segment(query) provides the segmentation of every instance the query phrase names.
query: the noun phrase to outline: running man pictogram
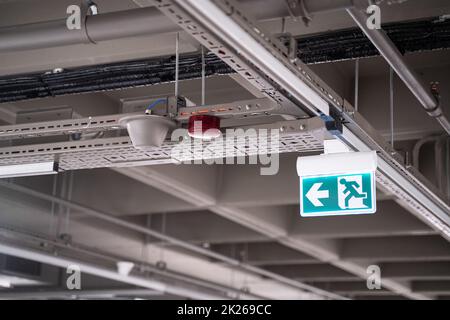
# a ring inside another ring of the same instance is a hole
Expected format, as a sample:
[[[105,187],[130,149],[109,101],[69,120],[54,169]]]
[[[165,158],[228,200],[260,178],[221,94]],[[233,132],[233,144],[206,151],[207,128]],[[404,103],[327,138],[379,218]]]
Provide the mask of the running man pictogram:
[[[339,181],[343,186],[344,184],[345,188],[343,192],[345,196],[345,207],[349,208],[349,201],[353,198],[366,198],[368,194],[364,193],[361,193],[356,189],[361,187],[360,186],[356,181],[347,181],[347,180],[343,178]]]

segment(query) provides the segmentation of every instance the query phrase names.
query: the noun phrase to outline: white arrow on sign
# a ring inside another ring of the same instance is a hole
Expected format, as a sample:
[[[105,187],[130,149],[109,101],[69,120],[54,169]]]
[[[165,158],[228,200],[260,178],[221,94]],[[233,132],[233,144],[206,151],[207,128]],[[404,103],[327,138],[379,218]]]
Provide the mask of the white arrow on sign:
[[[324,199],[329,198],[329,191],[327,190],[319,190],[321,187],[323,183],[314,183],[310,190],[306,193],[306,197],[314,206],[319,207],[324,206],[322,202],[318,199]]]

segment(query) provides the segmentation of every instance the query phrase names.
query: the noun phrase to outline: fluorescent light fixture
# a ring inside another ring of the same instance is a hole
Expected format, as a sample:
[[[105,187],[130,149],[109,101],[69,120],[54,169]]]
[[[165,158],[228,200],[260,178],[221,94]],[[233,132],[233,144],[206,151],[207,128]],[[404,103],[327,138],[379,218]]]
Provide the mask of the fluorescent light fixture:
[[[0,166],[0,178],[7,178],[16,177],[31,176],[53,174],[58,174],[58,163],[54,161],[47,161],[49,162],[33,163],[24,164],[8,165]]]
[[[365,152],[352,152],[334,153],[312,156],[298,157],[297,162],[297,172],[299,176],[331,175],[332,174],[347,174],[365,172],[375,172],[377,168],[377,155],[375,151],[369,151]]]

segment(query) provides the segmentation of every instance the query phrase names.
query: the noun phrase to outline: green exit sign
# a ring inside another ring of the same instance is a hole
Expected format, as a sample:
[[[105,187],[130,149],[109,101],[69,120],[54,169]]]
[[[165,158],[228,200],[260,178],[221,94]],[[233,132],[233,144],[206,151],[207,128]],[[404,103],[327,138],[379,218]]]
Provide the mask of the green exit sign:
[[[300,178],[300,200],[301,216],[308,216],[343,215],[346,214],[367,214],[376,212],[375,189],[375,181],[373,172],[366,173],[317,176]]]
[[[377,157],[375,152],[345,152],[339,153],[325,154],[316,156],[300,157],[297,160],[297,171],[300,178],[300,215],[305,217],[367,214],[376,213],[376,184],[375,173],[377,165]]]

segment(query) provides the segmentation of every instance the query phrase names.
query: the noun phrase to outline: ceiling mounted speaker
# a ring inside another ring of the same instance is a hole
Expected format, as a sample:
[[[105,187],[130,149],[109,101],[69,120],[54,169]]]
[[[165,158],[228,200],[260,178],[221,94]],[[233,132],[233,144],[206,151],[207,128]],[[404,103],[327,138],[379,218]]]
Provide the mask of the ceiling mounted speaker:
[[[134,147],[138,149],[144,149],[152,147],[158,147],[162,145],[169,131],[175,129],[177,126],[175,122],[162,116],[152,115],[147,115],[139,115],[125,116],[118,121],[120,125],[127,128],[129,135]]]

